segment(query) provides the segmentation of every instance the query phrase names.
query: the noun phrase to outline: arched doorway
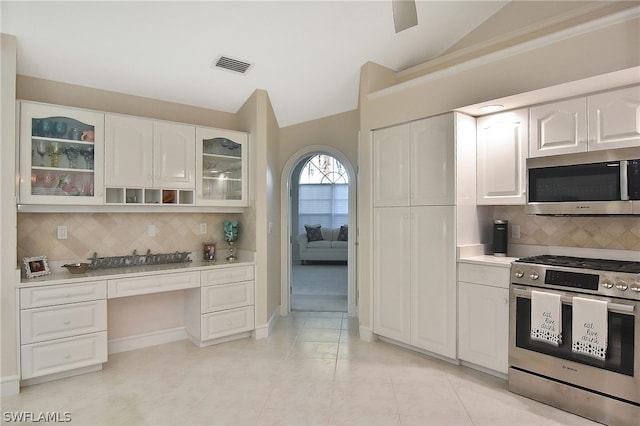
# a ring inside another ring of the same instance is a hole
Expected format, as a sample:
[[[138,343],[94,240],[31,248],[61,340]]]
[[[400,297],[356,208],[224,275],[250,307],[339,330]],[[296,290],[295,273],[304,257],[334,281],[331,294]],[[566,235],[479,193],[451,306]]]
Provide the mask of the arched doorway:
[[[281,205],[282,219],[281,225],[282,233],[281,273],[282,277],[281,300],[281,315],[287,315],[291,310],[291,291],[292,277],[293,243],[299,232],[299,224],[295,224],[292,215],[292,197],[292,179],[298,179],[301,170],[309,160],[318,154],[335,158],[344,168],[345,179],[348,183],[348,226],[351,231],[347,243],[348,258],[347,267],[347,311],[350,316],[357,316],[355,265],[356,261],[356,224],[355,220],[356,196],[356,180],[355,170],[345,155],[333,148],[325,146],[316,145],[307,147],[295,153],[287,162],[284,167],[281,182],[283,196]],[[335,170],[328,173],[332,174]]]

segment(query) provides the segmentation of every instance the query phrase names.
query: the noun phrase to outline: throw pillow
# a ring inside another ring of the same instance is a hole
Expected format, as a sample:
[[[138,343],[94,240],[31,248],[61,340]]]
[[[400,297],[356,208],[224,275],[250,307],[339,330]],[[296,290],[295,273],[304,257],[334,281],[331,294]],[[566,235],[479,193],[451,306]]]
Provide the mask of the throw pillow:
[[[308,241],[310,242],[315,241],[319,241],[324,240],[321,230],[321,225],[305,225],[306,232]]]
[[[346,225],[342,225],[340,228],[339,235],[338,233],[337,241],[348,241],[348,226]]]

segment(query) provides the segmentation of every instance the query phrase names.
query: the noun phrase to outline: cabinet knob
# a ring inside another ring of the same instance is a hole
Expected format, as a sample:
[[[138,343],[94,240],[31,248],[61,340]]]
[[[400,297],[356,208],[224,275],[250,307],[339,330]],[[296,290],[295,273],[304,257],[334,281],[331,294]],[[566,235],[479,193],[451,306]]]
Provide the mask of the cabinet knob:
[[[64,356],[65,359],[70,359],[71,357],[72,356],[68,353],[67,352]]]
[[[68,325],[72,322],[70,320],[66,320],[65,322],[64,320],[64,325]]]

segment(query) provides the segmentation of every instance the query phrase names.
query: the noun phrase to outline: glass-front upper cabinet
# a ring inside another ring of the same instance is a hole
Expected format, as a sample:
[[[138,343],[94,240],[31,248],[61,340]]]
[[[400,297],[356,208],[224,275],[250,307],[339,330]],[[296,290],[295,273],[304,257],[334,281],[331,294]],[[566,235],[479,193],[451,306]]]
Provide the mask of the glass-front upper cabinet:
[[[20,204],[35,204],[94,205],[103,203],[103,186],[104,114],[97,112],[22,101],[20,107]]]
[[[196,131],[197,149],[197,184],[196,188],[198,205],[221,206],[248,206],[247,187],[248,141],[248,134],[241,132],[199,127]]]

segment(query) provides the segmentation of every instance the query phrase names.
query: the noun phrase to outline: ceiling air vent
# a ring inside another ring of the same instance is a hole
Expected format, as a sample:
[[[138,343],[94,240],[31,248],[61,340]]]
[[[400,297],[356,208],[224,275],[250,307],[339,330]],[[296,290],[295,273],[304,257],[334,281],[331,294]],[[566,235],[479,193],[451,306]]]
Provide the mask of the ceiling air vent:
[[[213,62],[212,68],[221,69],[237,73],[244,74],[248,71],[252,64],[247,62],[232,58],[227,56],[221,55]]]

